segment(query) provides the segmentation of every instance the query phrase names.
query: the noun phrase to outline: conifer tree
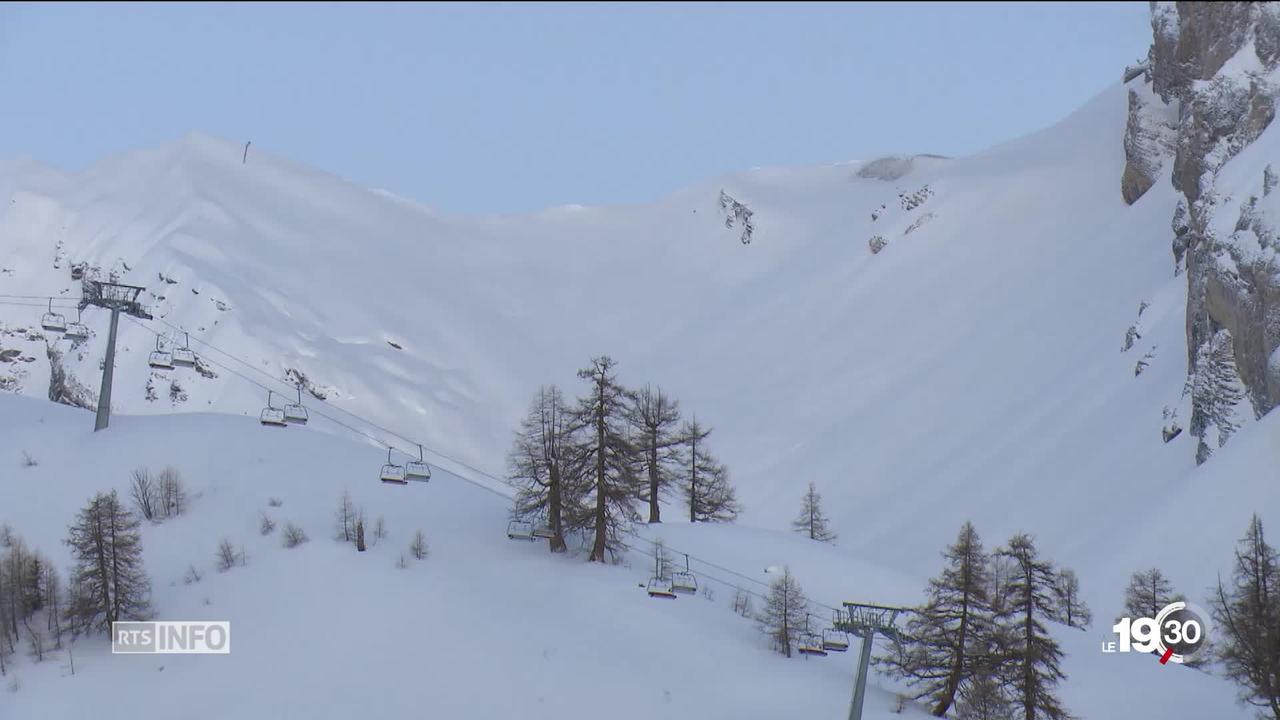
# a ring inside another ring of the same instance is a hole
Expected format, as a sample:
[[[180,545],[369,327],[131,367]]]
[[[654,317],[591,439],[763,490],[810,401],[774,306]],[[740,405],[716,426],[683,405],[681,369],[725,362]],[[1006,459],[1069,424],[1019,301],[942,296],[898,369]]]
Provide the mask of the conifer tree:
[[[1069,717],[1055,693],[1056,684],[1066,677],[1060,667],[1062,653],[1056,641],[1050,636],[1043,622],[1054,618],[1053,591],[1055,574],[1051,563],[1040,559],[1032,538],[1025,534],[1017,534],[997,553],[1014,561],[1016,572],[1010,580],[1007,608],[998,619],[1005,642],[1004,671],[1012,697],[1026,720],[1061,720]]]
[[[1239,686],[1241,699],[1253,706],[1262,709],[1264,717],[1280,720],[1280,560],[1275,549],[1267,543],[1260,518],[1254,514],[1245,536],[1238,544],[1235,556],[1235,566],[1229,585],[1219,581],[1211,603],[1211,610],[1219,640],[1216,645],[1227,676]]]
[[[1092,616],[1091,611],[1080,596],[1079,581],[1075,571],[1068,569],[1063,569],[1058,573],[1054,588],[1058,619],[1070,627],[1081,628],[1088,628],[1092,622]]]
[[[579,371],[577,376],[589,382],[588,392],[573,410],[570,423],[582,430],[576,434],[574,454],[582,463],[584,497],[583,510],[576,524],[594,535],[589,562],[602,562],[615,557],[621,542],[620,536],[638,517],[632,501],[639,494],[640,482],[637,473],[637,453],[628,433],[627,412],[628,391],[616,380],[616,362],[607,356],[592,358],[590,366]]]
[[[836,534],[829,529],[829,522],[821,509],[821,496],[816,489],[815,483],[810,482],[807,490],[802,500],[802,509],[792,524],[794,530],[806,534],[810,539],[826,542],[832,542],[837,538]]]
[[[771,639],[774,649],[781,654],[790,657],[806,624],[807,599],[788,567],[784,569],[783,574],[771,584],[766,600],[759,619],[761,630]]]
[[[648,483],[642,498],[648,502],[648,523],[661,523],[661,501],[676,477],[680,463],[677,449],[684,439],[677,429],[680,418],[678,401],[666,395],[661,388],[654,389],[647,385],[632,395],[629,418],[635,430],[636,442],[643,466],[644,480]]]
[[[1125,594],[1125,614],[1134,619],[1145,617],[1154,618],[1163,607],[1183,598],[1174,592],[1171,584],[1158,567],[1143,571],[1135,572],[1132,576]]]
[[[66,544],[70,547],[74,562],[72,570],[73,604],[67,609],[77,630],[108,630],[113,621],[145,618],[150,612],[150,584],[142,564],[142,549],[139,529],[140,519],[122,505],[116,492],[96,494],[81,511],[69,529]]]
[[[545,517],[552,536],[549,540],[550,552],[564,552],[567,547],[564,537],[567,517],[575,515],[583,489],[574,474],[578,466],[574,464],[574,427],[572,415],[559,388],[553,385],[540,387],[518,431],[513,446],[508,455],[508,481],[516,490],[513,513],[518,518]]]
[[[732,522],[740,510],[734,490],[729,482],[728,471],[708,450],[707,441],[712,429],[705,428],[694,418],[682,427],[681,433],[685,447],[683,453],[680,482],[689,508],[689,522]]]
[[[941,574],[929,581],[926,604],[910,616],[904,631],[894,643],[890,653],[877,658],[877,663],[916,689],[915,697],[928,699],[934,716],[944,716],[955,702],[962,689],[992,663],[990,639],[995,618],[987,595],[990,584],[989,558],[974,527],[967,521],[961,528],[956,540],[943,554],[946,564]]]

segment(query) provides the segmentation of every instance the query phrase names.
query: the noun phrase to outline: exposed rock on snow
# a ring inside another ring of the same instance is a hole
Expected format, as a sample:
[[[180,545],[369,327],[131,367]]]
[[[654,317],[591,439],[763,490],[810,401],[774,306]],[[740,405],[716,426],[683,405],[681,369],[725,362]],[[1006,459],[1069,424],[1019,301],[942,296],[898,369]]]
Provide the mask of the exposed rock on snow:
[[[855,174],[858,178],[892,181],[903,177],[910,173],[914,165],[914,158],[909,156],[887,156],[864,163]]]
[[[1233,365],[1258,415],[1280,404],[1280,372],[1268,361],[1280,344],[1280,262],[1277,258],[1276,236],[1267,212],[1280,212],[1280,207],[1262,202],[1277,182],[1269,165],[1249,178],[1221,181],[1228,164],[1262,136],[1274,119],[1280,54],[1280,12],[1276,3],[1153,3],[1152,11],[1153,40],[1143,81],[1130,88],[1128,124],[1125,135],[1126,165],[1122,179],[1122,194],[1131,203],[1151,186],[1168,156],[1169,131],[1174,133],[1172,184],[1185,196],[1173,215],[1173,250],[1179,269],[1185,264],[1188,276],[1187,326],[1189,383],[1206,387],[1205,379],[1196,376],[1206,364],[1197,362],[1213,338],[1228,330]],[[1199,438],[1208,424],[1212,392],[1193,396],[1191,430]]]
[[[1146,85],[1129,88],[1128,97],[1128,118],[1124,140],[1126,163],[1121,182],[1122,195],[1126,203],[1131,204],[1148,191],[1154,183],[1165,163],[1174,153],[1176,133],[1176,114],[1151,93]]]

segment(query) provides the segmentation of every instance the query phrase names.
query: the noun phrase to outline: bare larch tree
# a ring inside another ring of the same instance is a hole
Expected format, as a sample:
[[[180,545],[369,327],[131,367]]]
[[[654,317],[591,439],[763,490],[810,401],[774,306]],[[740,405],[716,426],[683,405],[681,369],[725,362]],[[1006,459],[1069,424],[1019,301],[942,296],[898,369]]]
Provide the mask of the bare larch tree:
[[[661,523],[661,501],[666,494],[675,477],[679,463],[677,450],[683,439],[678,429],[680,414],[678,401],[668,396],[659,388],[655,389],[647,385],[632,395],[629,418],[635,431],[636,440],[647,481],[647,491],[643,496],[648,502],[648,523]]]

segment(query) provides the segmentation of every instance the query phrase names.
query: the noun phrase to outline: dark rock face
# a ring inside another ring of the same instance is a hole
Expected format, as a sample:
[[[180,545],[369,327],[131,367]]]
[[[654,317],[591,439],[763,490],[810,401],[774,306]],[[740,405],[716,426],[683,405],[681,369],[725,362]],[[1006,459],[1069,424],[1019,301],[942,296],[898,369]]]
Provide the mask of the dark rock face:
[[[1154,183],[1166,161],[1173,153],[1176,129],[1164,116],[1164,108],[1154,107],[1150,94],[1131,87],[1128,94],[1128,117],[1124,141],[1126,164],[1121,181],[1121,191],[1125,202],[1130,205],[1147,192]]]
[[[1189,380],[1205,387],[1209,381],[1199,377],[1212,338],[1230,337],[1231,372],[1243,385],[1254,414],[1260,415],[1280,404],[1280,273],[1277,263],[1277,233],[1259,202],[1277,183],[1269,167],[1254,189],[1217,188],[1218,171],[1262,134],[1275,117],[1277,66],[1280,62],[1280,3],[1152,3],[1153,39],[1144,75],[1130,83],[1129,118],[1125,136],[1126,166],[1121,182],[1123,198],[1131,204],[1151,187],[1167,160],[1172,160],[1172,185],[1184,196],[1173,219],[1173,249],[1178,271],[1186,270],[1188,286],[1187,327]],[[1193,398],[1191,428],[1206,449],[1205,431],[1217,422],[1199,398]],[[1221,383],[1224,376],[1220,356],[1214,381]]]

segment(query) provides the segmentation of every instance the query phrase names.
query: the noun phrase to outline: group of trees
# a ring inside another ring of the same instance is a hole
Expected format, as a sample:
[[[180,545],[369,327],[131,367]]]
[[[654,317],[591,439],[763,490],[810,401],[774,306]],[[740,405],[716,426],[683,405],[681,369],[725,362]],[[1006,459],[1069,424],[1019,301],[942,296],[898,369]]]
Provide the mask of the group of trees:
[[[571,403],[555,385],[540,388],[521,424],[508,457],[509,481],[517,491],[513,513],[517,518],[538,518],[549,526],[551,552],[566,550],[565,535],[576,530],[592,537],[589,560],[602,562],[615,556],[623,533],[642,516],[636,506],[647,506],[649,523],[661,523],[661,503],[677,490],[688,508],[690,522],[726,522],[735,519],[740,509],[726,468],[708,449],[709,429],[693,418],[683,422],[678,401],[656,388],[628,389],[617,380],[615,362],[607,356],[597,357],[577,375],[588,385],[583,395]]]
[[[160,521],[183,514],[187,506],[187,493],[180,472],[171,466],[166,466],[158,475],[153,476],[148,468],[140,467],[133,472],[130,489],[132,500],[142,518],[149,521]]]
[[[993,720],[1021,715],[1028,720],[1068,718],[1054,690],[1065,677],[1059,665],[1063,654],[1045,626],[1046,621],[1065,622],[1084,627],[1090,620],[1089,610],[1079,598],[1078,580],[1072,572],[1058,569],[1040,556],[1030,535],[1018,534],[990,555],[972,524],[964,523],[955,542],[942,554],[946,562],[941,575],[929,581],[925,604],[914,611],[888,653],[877,658],[876,663],[914,688],[916,699],[927,699],[934,715],[942,717],[955,705],[962,716]]]
[[[25,639],[33,656],[41,660],[51,637],[57,648],[61,646],[61,580],[56,568],[41,553],[29,549],[23,540],[7,527],[0,528],[0,596],[0,674],[6,674],[6,657],[17,651]]]
[[[344,491],[340,497],[338,507],[335,513],[334,536],[336,540],[353,544],[359,552],[363,552],[387,537],[389,532],[383,516],[379,515],[367,532],[364,508],[356,505],[348,491]],[[425,533],[418,529],[408,549],[409,556],[416,560],[424,560],[429,554]],[[397,566],[403,569],[408,567],[408,559],[402,554],[397,562]]]
[[[6,660],[25,640],[34,658],[41,661],[47,649],[61,648],[63,631],[77,633],[109,630],[113,621],[144,618],[150,613],[150,582],[143,568],[139,515],[126,506],[115,491],[96,494],[74,518],[65,541],[70,550],[73,563],[65,592],[57,568],[40,553],[28,549],[24,541],[6,527],[0,530],[0,610],[0,675],[7,671]]]

